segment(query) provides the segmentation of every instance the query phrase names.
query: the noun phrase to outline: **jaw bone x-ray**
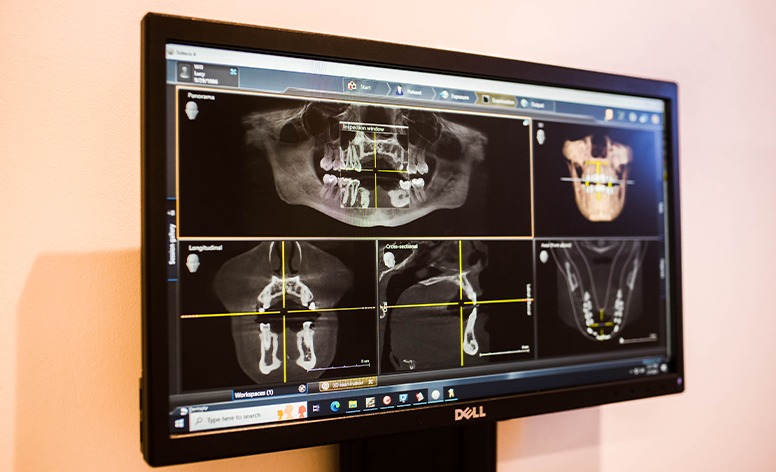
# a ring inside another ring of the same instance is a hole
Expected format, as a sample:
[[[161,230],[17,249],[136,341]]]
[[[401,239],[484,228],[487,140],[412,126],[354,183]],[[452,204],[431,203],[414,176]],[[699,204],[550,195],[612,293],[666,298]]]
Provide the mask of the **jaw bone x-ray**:
[[[387,226],[392,227],[404,225],[439,209],[453,209],[462,206],[467,198],[472,168],[484,159],[487,138],[483,133],[445,118],[436,112],[383,106],[325,102],[294,102],[288,108],[250,113],[243,118],[247,143],[264,151],[271,166],[277,194],[286,204],[307,206],[346,224],[363,227]]]
[[[642,315],[641,299],[642,265],[646,251],[646,243],[639,241],[577,241],[551,250],[558,272],[559,312],[567,326],[578,329],[580,333],[588,339],[601,342],[618,338],[628,322],[632,322]],[[541,254],[540,258],[547,258]]]
[[[381,241],[379,251],[379,310],[383,357],[383,370],[387,369],[386,360],[396,370],[419,370],[443,367],[452,367],[479,361],[477,354],[488,349],[489,337],[483,327],[487,319],[477,302],[481,292],[479,276],[487,263],[487,249],[484,243],[477,241],[408,241],[388,243]]]
[[[273,379],[282,379],[285,371],[289,379],[306,379],[317,378],[330,366],[336,352],[339,318],[336,311],[316,311],[321,309],[335,307],[352,283],[353,273],[341,260],[308,242],[300,241],[267,241],[259,244],[253,249],[226,262],[215,277],[215,291],[224,306],[232,313],[250,313],[245,316],[232,316],[232,334],[239,364],[243,371],[257,383],[265,383]]]
[[[563,153],[567,161],[575,198],[578,209],[587,220],[594,222],[608,222],[614,220],[621,212],[625,203],[627,185],[633,183],[628,181],[628,167],[634,158],[631,148],[621,143],[615,142],[608,136],[593,134],[580,139],[564,142]]]

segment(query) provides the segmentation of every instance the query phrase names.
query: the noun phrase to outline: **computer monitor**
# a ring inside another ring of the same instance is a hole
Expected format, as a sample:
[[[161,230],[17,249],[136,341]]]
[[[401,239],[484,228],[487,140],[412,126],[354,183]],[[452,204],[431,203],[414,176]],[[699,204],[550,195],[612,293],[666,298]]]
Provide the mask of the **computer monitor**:
[[[463,424],[493,424],[498,420],[683,391],[676,84],[395,44],[150,14],[143,20],[142,124],[143,200],[143,375],[141,381],[142,449],[149,464],[161,465],[343,442]]]

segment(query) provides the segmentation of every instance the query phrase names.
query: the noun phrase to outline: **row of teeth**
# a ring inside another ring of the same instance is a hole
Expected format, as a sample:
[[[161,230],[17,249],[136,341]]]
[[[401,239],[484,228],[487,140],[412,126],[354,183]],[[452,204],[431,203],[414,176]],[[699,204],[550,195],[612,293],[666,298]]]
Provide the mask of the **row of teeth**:
[[[320,168],[327,172],[332,170],[336,171],[345,170],[360,172],[362,169],[361,159],[372,159],[373,155],[370,153],[364,153],[358,150],[353,147],[349,147],[346,151],[342,151],[337,147],[327,147],[324,151],[324,155],[319,162]],[[405,163],[399,163],[397,170],[405,170],[410,174],[419,174],[424,175],[429,172],[429,167],[425,160],[425,155],[421,152],[409,152],[410,158],[405,167]]]
[[[619,188],[618,186],[612,186],[601,184],[595,184],[593,185],[588,185],[584,186],[586,193],[592,193],[609,195],[613,195],[618,192]]]
[[[327,199],[338,198],[341,207],[346,208],[369,208],[371,201],[371,191],[361,186],[360,180],[343,177],[338,177],[332,174],[325,174],[322,179],[324,187],[323,193],[323,197]],[[422,202],[426,200],[425,185],[425,180],[422,178],[415,178],[408,180],[400,180],[397,189],[387,191],[388,192],[395,206],[406,206],[397,204],[393,201],[395,192],[406,194],[404,198],[406,200],[406,195],[412,196],[416,200]]]
[[[600,173],[589,174],[583,175],[582,180],[587,183],[592,183],[599,184],[597,183],[608,184],[618,184],[621,182],[612,176]]]
[[[313,310],[317,309],[313,293],[305,283],[301,281],[299,275],[291,277],[287,277],[285,281],[285,291],[287,295],[296,297],[304,307]],[[279,277],[272,275],[270,282],[264,287],[257,298],[257,305],[258,311],[262,313],[279,301],[283,294],[284,286],[283,282]]]
[[[624,303],[622,299],[622,291],[618,290],[615,305],[613,319],[612,318],[613,326],[611,332],[607,333],[595,330],[591,326],[596,323],[592,310],[593,304],[589,292],[585,292],[583,298],[582,310],[585,318],[586,330],[589,335],[594,336],[596,340],[603,341],[611,339],[615,334],[619,332],[623,317]]]

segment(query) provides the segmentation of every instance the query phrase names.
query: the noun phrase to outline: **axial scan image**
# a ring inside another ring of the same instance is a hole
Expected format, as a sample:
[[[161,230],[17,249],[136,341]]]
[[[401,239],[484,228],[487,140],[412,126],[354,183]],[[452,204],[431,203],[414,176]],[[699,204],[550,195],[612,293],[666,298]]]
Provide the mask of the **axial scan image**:
[[[551,241],[538,243],[537,273],[539,282],[540,356],[612,351],[630,347],[654,346],[663,340],[660,334],[660,299],[655,242],[635,240],[583,240],[579,241]]]
[[[660,169],[662,155],[658,152],[655,134],[636,130],[549,122],[536,124],[541,132],[534,144],[534,164],[536,196],[535,218],[537,235],[558,236],[652,236],[658,233],[662,173]]]
[[[209,258],[209,253],[201,254],[196,273],[185,274],[182,284],[182,307],[186,310],[181,323],[185,328],[181,336],[186,347],[182,355],[184,362],[191,356],[203,357],[189,351],[198,349],[223,358],[228,351],[247,381],[240,382],[235,378],[224,386],[250,384],[271,385],[339,376],[366,375],[376,372],[374,284],[357,277],[356,273],[374,273],[374,242],[315,242],[282,240],[257,243],[237,242],[219,244],[228,247],[229,257]],[[234,365],[221,364],[212,369],[234,369]],[[204,282],[195,285],[188,280],[201,276]],[[211,312],[201,311],[210,304]],[[202,371],[212,366],[200,365]],[[211,333],[220,332],[218,338]]]
[[[476,365],[487,363],[512,361],[533,357],[533,322],[530,314],[528,295],[531,283],[531,243],[508,241],[394,241],[380,240],[378,251],[378,288],[381,346],[381,372],[426,370]]]
[[[530,205],[531,195],[529,123],[522,119],[461,114],[406,107],[331,101],[293,99],[276,96],[212,93],[213,100],[191,100],[183,89],[179,91],[179,176],[181,233],[190,236],[269,236],[276,234],[307,236],[313,227],[317,236],[357,236],[437,235],[441,229],[445,234],[468,236],[486,235],[527,236],[531,233]],[[195,103],[199,109],[195,119],[188,119],[186,103]]]

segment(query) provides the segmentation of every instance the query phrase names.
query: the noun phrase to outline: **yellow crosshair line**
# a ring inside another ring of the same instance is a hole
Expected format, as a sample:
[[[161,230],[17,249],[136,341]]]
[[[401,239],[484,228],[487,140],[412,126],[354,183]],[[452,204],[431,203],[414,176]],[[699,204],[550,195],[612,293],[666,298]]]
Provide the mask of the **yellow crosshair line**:
[[[282,307],[285,311],[286,305],[286,288],[285,265],[285,241],[281,241],[281,249],[282,255],[281,259],[282,265]],[[286,314],[283,314],[282,320],[283,326],[283,382],[286,383],[287,379],[286,347]]]
[[[459,270],[459,302],[463,302],[463,286],[462,279],[463,275],[462,264],[462,242],[460,239],[458,242]],[[463,315],[463,305],[459,306],[460,330],[460,348],[461,366],[465,365],[464,364],[464,338]]]

